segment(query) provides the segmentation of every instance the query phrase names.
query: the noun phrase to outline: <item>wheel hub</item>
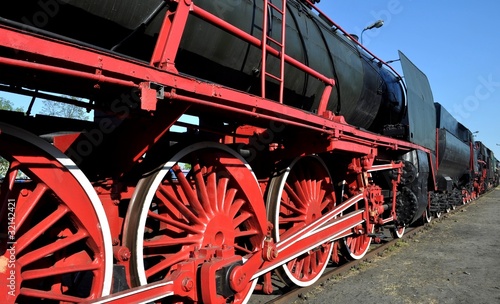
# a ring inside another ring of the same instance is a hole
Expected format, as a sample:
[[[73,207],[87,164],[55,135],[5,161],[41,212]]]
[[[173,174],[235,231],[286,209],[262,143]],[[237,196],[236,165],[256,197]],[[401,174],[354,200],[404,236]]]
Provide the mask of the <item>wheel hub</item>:
[[[207,224],[205,232],[202,237],[204,237],[202,242],[203,246],[214,246],[233,245],[235,241],[235,232],[232,228],[232,219],[226,216],[214,216]]]

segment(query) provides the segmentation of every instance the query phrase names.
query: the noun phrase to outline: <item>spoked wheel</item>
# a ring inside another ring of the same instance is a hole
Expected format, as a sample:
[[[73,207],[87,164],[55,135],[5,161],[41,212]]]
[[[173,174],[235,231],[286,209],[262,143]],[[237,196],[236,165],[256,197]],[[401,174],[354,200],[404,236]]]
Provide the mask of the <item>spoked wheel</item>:
[[[343,239],[344,243],[343,249],[345,254],[352,259],[356,259],[355,260],[363,258],[367,252],[370,246],[373,237],[368,236],[374,232],[374,224],[368,224],[368,229],[366,229],[366,223],[362,223],[364,224],[359,226],[361,227],[356,228],[356,233]]]
[[[109,294],[112,280],[112,258],[111,237],[106,216],[95,191],[88,180],[70,159],[47,142],[32,134],[18,128],[0,123],[0,155],[3,163],[8,169],[1,184],[0,195],[1,210],[0,225],[0,278],[2,282],[0,289],[4,303],[71,303],[94,299]]]
[[[193,257],[203,257],[204,252],[214,248],[220,251],[233,249],[232,258],[249,254],[256,248],[261,248],[266,226],[265,210],[261,192],[255,177],[243,159],[232,150],[223,145],[211,143],[198,143],[179,150],[171,156],[169,161],[160,168],[140,181],[131,200],[125,224],[126,229],[124,240],[131,250],[131,272],[133,283],[142,285],[163,279],[177,269],[186,265],[192,265],[195,273],[198,266],[207,261],[200,262]],[[248,300],[256,284],[255,279],[236,292],[222,296],[213,294],[211,299],[218,298],[217,302],[243,303]],[[216,282],[200,282],[198,278],[190,278],[196,284],[186,287],[192,291],[197,285],[204,297],[196,300],[196,292],[188,298],[177,299],[181,302],[209,302],[205,297],[207,286]],[[222,278],[218,287],[227,287],[226,278]],[[188,174],[183,168],[190,168]]]
[[[348,259],[352,259],[357,260],[363,258],[367,252],[369,248],[372,241],[372,237],[368,235],[375,233],[374,232],[376,226],[372,223],[364,222],[353,228],[353,233],[349,236],[343,238],[343,243],[341,247],[343,253]],[[364,205],[364,200],[361,200],[347,210],[344,214],[348,214],[350,212],[364,208],[368,208],[369,207]]]
[[[295,160],[284,170],[270,181],[267,202],[269,220],[274,224],[274,237],[277,242],[283,237],[309,224],[335,207],[335,196],[329,173],[324,163],[318,156],[307,156]],[[287,285],[292,283],[302,287],[311,285],[319,279],[327,265],[333,248],[333,242],[327,242],[307,252],[278,268],[278,274]]]
[[[396,239],[402,238],[405,232],[405,226],[401,226],[394,228],[390,229],[390,232],[393,238]]]

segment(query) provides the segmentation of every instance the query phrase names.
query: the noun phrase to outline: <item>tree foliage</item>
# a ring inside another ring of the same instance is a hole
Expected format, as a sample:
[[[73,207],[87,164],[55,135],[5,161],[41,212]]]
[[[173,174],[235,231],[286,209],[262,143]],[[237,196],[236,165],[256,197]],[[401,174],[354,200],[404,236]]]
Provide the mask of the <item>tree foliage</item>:
[[[74,105],[59,102],[55,102],[50,100],[42,100],[43,105],[40,114],[45,114],[45,115],[61,117],[75,119],[84,120],[88,120],[89,118],[85,109]],[[72,97],[67,97],[78,101],[79,99]]]
[[[13,102],[12,102],[9,100],[2,97],[0,97],[0,110],[6,110],[11,111],[24,112],[23,108],[21,107],[15,107]]]

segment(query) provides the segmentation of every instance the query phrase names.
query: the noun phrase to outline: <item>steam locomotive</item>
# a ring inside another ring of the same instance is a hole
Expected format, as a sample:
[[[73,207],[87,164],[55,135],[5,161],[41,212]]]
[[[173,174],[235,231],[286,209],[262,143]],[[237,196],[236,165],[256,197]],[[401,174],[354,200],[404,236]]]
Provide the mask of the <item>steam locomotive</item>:
[[[97,1],[51,0],[14,2],[0,11],[0,90],[33,97],[27,113],[0,111],[0,155],[6,167],[0,187],[1,217],[0,276],[5,283],[0,288],[8,303],[59,302],[127,302],[246,303],[255,290],[272,293],[271,273],[276,273],[285,283],[308,287],[320,277],[328,263],[339,263],[340,258],[361,259],[380,230],[387,229],[400,238],[409,225],[426,221],[473,199],[498,184],[498,161],[491,150],[480,142],[440,104],[434,102],[428,78],[403,53],[399,53],[405,80],[390,66],[369,51],[324,14],[309,0],[155,0]],[[94,111],[93,121],[30,114],[31,106],[40,99],[49,99]],[[196,118],[196,122],[182,122],[186,114]]]

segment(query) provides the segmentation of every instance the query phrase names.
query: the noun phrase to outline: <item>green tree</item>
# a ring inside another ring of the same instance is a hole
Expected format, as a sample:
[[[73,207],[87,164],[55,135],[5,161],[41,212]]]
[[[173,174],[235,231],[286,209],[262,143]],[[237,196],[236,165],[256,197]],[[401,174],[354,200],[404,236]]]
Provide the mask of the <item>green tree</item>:
[[[83,120],[89,120],[89,116],[87,114],[85,109],[71,104],[56,102],[49,100],[42,100],[43,105],[40,113],[51,116],[63,117],[67,118]],[[80,101],[77,97],[70,97],[66,96],[67,98],[72,99],[76,101]]]
[[[13,102],[2,97],[0,97],[0,110],[16,111],[20,112],[24,112],[23,108],[21,107],[15,107]]]

